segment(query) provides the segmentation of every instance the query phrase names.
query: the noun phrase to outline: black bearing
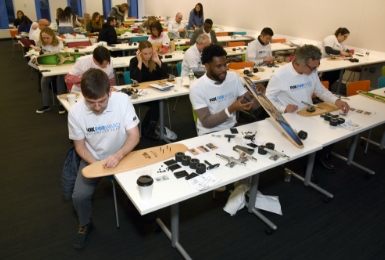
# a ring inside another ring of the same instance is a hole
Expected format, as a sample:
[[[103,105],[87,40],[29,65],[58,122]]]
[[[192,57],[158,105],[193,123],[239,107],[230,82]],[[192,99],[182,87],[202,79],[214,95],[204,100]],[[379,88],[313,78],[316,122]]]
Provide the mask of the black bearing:
[[[182,165],[184,166],[188,166],[190,162],[191,158],[190,156],[183,156],[182,159]]]
[[[177,152],[175,155],[175,161],[178,162],[182,162],[182,157],[186,155],[185,154],[181,152]]]
[[[189,166],[191,169],[196,169],[197,163],[198,165],[200,161],[199,160],[199,159],[192,158],[190,161]]]
[[[196,173],[198,174],[202,174],[206,172],[206,165],[203,163],[198,163],[196,166]]]

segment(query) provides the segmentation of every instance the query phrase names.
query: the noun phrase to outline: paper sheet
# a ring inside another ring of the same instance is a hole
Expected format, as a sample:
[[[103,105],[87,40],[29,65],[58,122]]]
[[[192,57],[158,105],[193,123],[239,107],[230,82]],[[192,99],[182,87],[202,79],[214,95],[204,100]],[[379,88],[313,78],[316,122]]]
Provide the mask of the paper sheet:
[[[282,211],[281,206],[279,202],[278,196],[266,196],[258,192],[255,204],[255,207],[259,209],[275,213],[281,215],[282,215]]]
[[[206,173],[197,176],[187,181],[191,187],[192,186],[195,189],[202,191],[207,189],[220,182],[220,180],[210,173],[206,172]]]

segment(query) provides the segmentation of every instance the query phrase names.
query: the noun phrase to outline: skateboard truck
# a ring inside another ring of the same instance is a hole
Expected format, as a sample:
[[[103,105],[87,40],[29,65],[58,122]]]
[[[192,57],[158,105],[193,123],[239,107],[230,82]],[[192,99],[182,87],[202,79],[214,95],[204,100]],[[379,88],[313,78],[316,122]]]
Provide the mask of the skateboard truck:
[[[240,154],[240,159],[246,158],[253,161],[257,162],[257,158],[256,158],[249,154],[245,152],[238,148],[236,148],[234,147],[233,149]]]
[[[131,79],[132,83],[131,85],[132,87],[136,87],[140,85],[139,84],[137,80]]]
[[[231,135],[227,134],[223,136],[227,138],[228,138],[228,142],[230,142],[231,138],[234,138],[235,136],[236,135]]]
[[[246,164],[245,162],[249,159],[245,158],[236,159],[233,157],[228,156],[221,154],[215,154],[219,157],[228,161],[229,162],[225,165],[228,167],[232,168],[237,164],[241,165],[246,166]]]
[[[174,81],[175,76],[171,74],[169,74],[169,76],[167,80],[167,81],[172,82]]]
[[[290,160],[290,157],[283,153],[277,152],[279,151],[273,150],[265,147],[261,147],[261,146],[258,148],[262,149],[267,152],[271,154],[272,155],[268,158],[275,161],[280,158],[288,158],[286,159]]]
[[[209,163],[206,159],[204,162],[209,166],[205,168],[207,169],[205,170],[210,170],[216,168],[217,168],[221,165],[219,163],[215,164],[213,164]]]

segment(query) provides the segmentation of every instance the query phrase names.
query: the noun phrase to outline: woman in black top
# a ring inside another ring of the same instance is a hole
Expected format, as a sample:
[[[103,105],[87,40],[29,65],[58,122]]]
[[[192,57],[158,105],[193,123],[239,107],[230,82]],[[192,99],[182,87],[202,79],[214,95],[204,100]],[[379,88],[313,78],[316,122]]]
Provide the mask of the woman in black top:
[[[98,35],[101,29],[103,24],[103,20],[101,19],[100,18],[100,14],[97,12],[94,12],[90,21],[86,26],[86,31],[87,29],[88,36]]]
[[[17,17],[14,21],[14,23],[13,23],[16,28],[22,23],[24,15],[23,11],[19,10],[17,12]],[[27,18],[30,23],[32,23],[32,21],[28,18]]]
[[[148,41],[141,41],[139,44],[138,50],[135,57],[130,60],[130,64],[129,69],[131,78],[136,80],[139,82],[144,82],[165,79],[168,77],[166,67],[160,60],[157,54],[153,49],[152,44]],[[150,101],[142,104],[150,107],[146,114],[142,122],[141,126],[144,131],[146,137],[149,137],[155,139],[159,139],[159,136],[155,132],[156,125],[159,118],[159,101]]]

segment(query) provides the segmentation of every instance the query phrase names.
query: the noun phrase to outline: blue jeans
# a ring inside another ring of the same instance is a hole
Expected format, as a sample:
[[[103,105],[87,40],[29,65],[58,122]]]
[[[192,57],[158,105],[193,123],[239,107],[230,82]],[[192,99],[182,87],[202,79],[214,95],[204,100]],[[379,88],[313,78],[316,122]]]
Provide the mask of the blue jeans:
[[[59,35],[70,33],[68,34],[74,34],[74,28],[69,26],[67,27],[59,27],[58,30]]]

